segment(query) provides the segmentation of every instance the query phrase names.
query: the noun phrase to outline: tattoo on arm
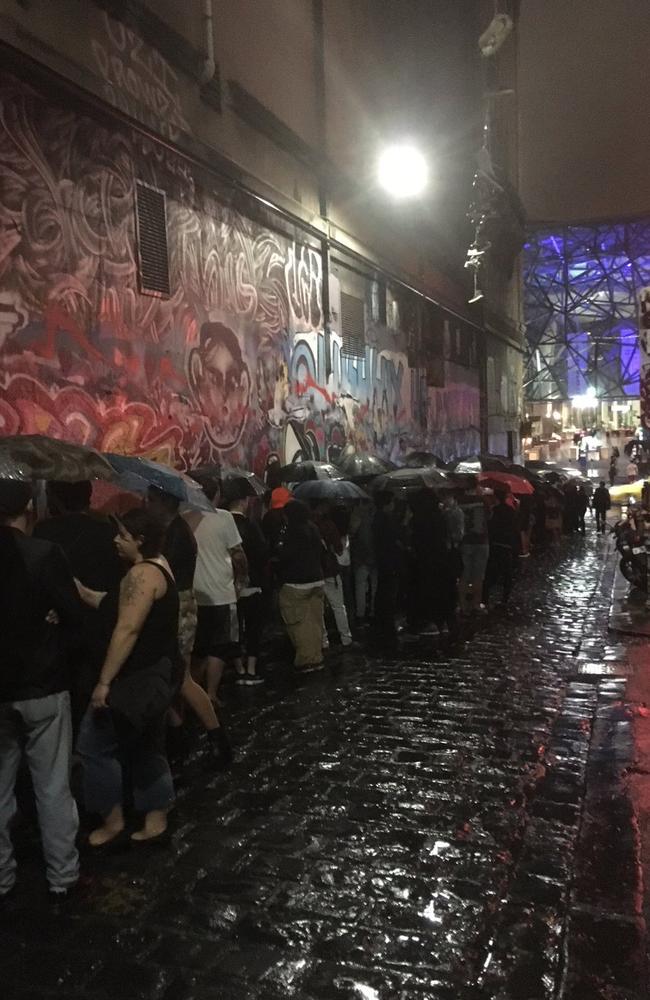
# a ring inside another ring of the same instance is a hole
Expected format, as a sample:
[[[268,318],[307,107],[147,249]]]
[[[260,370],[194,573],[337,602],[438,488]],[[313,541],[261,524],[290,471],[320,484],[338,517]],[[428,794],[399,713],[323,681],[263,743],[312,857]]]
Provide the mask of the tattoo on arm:
[[[239,545],[232,548],[230,552],[232,562],[234,579],[236,584],[245,581],[248,573],[248,562],[242,546]]]
[[[121,583],[121,605],[128,605],[136,602],[137,598],[143,596],[143,591],[141,581],[136,573],[129,572]]]

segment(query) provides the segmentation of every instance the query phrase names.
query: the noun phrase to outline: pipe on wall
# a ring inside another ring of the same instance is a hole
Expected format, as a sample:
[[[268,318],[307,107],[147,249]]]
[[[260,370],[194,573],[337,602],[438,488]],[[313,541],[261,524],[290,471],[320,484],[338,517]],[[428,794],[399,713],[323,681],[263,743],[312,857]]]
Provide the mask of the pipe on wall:
[[[214,49],[213,16],[213,5],[212,0],[203,0],[203,26],[204,32],[206,57],[203,64],[200,77],[200,83],[204,85],[210,82],[214,76],[216,68]]]

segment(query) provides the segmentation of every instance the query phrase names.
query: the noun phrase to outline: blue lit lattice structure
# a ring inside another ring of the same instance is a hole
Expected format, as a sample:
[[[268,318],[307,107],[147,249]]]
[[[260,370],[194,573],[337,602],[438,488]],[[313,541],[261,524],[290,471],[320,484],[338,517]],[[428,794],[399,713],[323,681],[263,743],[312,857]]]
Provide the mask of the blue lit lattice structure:
[[[530,234],[524,250],[524,312],[527,335],[525,390],[527,401],[567,400],[593,388],[599,398],[612,400],[639,396],[638,296],[642,289],[650,286],[650,220],[638,220],[630,223],[544,228]]]

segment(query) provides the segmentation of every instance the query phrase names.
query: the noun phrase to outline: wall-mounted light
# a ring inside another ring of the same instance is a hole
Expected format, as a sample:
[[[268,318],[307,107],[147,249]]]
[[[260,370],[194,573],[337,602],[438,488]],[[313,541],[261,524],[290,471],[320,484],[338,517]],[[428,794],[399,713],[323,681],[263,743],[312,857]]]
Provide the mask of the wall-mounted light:
[[[414,146],[407,144],[391,146],[384,150],[379,157],[377,173],[380,186],[393,197],[400,200],[418,196],[424,191],[428,183],[429,170],[426,160],[422,153]]]

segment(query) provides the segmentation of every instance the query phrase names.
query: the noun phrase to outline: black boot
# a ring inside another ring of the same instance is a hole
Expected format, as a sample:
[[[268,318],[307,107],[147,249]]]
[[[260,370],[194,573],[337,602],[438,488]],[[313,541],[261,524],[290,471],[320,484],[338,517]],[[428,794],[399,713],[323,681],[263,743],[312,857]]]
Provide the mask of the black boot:
[[[221,724],[217,729],[211,730],[207,732],[207,737],[211,752],[216,757],[218,762],[225,768],[231,766],[233,759],[233,754],[230,742],[224,728]]]

